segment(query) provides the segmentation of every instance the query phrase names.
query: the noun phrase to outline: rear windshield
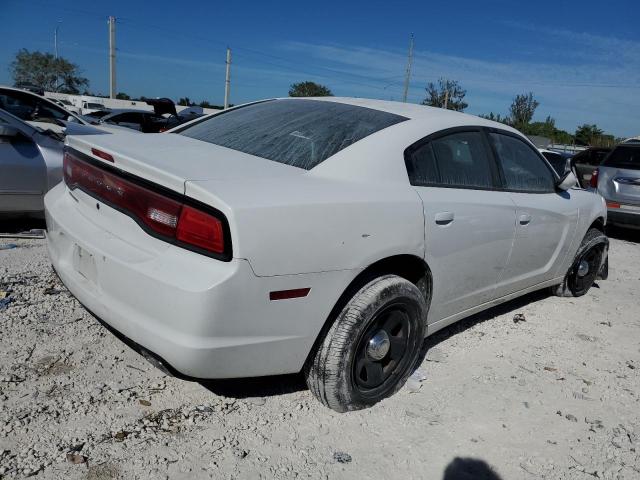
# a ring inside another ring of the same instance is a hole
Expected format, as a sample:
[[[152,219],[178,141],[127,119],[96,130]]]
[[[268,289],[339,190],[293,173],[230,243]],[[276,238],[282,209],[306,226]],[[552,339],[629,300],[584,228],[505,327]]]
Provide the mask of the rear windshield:
[[[263,102],[228,111],[182,129],[179,133],[189,137],[271,160],[309,170],[341,150],[369,135],[408,119],[402,116],[367,108],[328,101],[308,100],[290,100],[284,99]]]
[[[626,169],[640,169],[640,146],[617,146],[604,161],[603,166]]]

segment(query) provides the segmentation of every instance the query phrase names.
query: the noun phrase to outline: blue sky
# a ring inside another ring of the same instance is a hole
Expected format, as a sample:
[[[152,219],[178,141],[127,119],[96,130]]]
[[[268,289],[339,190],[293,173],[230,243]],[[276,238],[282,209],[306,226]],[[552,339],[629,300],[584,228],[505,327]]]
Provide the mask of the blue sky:
[[[532,91],[540,103],[535,118],[555,117],[558,126],[572,132],[580,123],[594,123],[611,133],[621,136],[640,135],[640,4],[639,0],[540,0],[536,1],[498,0],[443,2],[426,1],[308,2],[281,1],[225,2],[128,1],[86,2],[66,0],[1,0],[0,21],[3,27],[0,45],[0,84],[11,84],[9,64],[19,48],[53,52],[53,31],[59,25],[59,53],[80,66],[95,92],[108,93],[108,48],[107,15],[117,16],[117,90],[133,95],[183,97],[221,104],[223,100],[225,51],[227,44],[233,51],[231,102],[240,103],[265,97],[286,96],[290,83],[309,79],[329,86],[336,95],[400,100],[410,32],[415,34],[415,54],[409,101],[418,102],[424,98],[424,86],[441,76],[457,79],[467,91],[468,113],[506,113],[514,94]]]

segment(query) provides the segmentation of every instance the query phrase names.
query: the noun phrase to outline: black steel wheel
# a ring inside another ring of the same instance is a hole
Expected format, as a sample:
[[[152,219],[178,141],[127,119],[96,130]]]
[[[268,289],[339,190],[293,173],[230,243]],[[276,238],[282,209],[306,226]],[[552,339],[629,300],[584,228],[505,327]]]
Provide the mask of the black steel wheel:
[[[325,405],[339,412],[351,411],[369,407],[396,392],[406,381],[416,363],[425,334],[427,305],[424,294],[417,286],[405,279],[394,275],[386,275],[373,280],[358,290],[337,316],[331,327],[320,341],[305,366],[304,373],[311,392]]]
[[[354,387],[359,389],[365,395],[384,386],[402,364],[405,359],[411,332],[410,314],[407,310],[407,306],[401,303],[397,303],[388,306],[376,313],[370,325],[362,335],[356,350],[352,379],[354,383]]]
[[[601,245],[592,247],[586,251],[578,258],[577,258],[568,281],[569,290],[576,296],[580,296],[585,294],[593,284],[597,276],[600,269],[603,252],[603,248]]]

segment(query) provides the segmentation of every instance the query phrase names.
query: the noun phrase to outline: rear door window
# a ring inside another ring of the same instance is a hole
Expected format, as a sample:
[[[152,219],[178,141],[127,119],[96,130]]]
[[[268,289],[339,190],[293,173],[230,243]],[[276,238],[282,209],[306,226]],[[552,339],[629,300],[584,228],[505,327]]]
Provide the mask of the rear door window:
[[[179,134],[285,164],[309,170],[341,150],[374,133],[408,119],[399,115],[368,108],[328,101],[282,99],[257,103],[224,112],[179,130]]]
[[[476,131],[454,133],[437,138],[414,149],[409,154],[407,160],[407,166],[411,184],[421,186],[436,186],[466,188],[491,189],[495,187],[494,177],[491,166],[491,160],[486,148],[481,132]]]
[[[602,165],[608,167],[627,169],[640,170],[640,145],[638,146],[620,146],[616,147],[604,161]]]
[[[504,177],[505,187],[509,190],[536,193],[547,193],[555,191],[555,175],[547,164],[532,147],[523,141],[513,136],[499,133],[489,133],[490,138],[493,143]]]

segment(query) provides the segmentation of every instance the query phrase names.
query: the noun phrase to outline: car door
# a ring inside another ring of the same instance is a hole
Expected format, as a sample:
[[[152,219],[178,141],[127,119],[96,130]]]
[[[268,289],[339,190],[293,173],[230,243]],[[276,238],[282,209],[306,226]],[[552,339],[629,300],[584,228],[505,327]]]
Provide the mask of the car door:
[[[0,142],[0,213],[8,213],[41,211],[43,207],[43,196],[46,190],[46,165],[39,149],[33,139],[36,132],[32,127],[12,116],[0,111],[0,127],[10,127],[1,131]]]
[[[449,130],[427,137],[410,148],[404,153],[410,180],[422,200],[424,212],[426,253],[425,260],[432,270],[433,288],[429,319],[429,323],[436,322],[479,305],[494,298],[495,285],[507,264],[515,232],[515,206],[508,193],[499,190],[499,176],[485,136],[479,128]]]
[[[562,191],[555,188],[558,177],[548,163],[533,146],[516,134],[499,130],[493,130],[488,133],[499,167],[504,188],[509,194],[516,206],[516,233],[510,259],[497,287],[497,292],[500,296],[515,292],[557,277],[559,268],[568,253],[578,223],[578,204],[572,200],[572,190]]]

